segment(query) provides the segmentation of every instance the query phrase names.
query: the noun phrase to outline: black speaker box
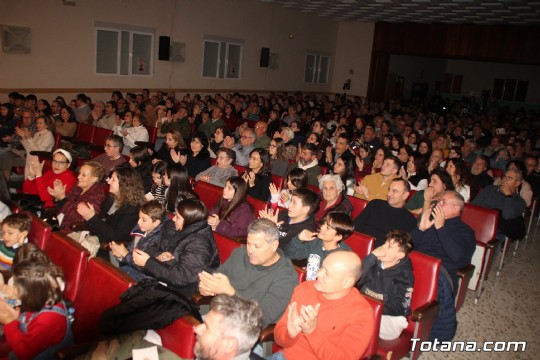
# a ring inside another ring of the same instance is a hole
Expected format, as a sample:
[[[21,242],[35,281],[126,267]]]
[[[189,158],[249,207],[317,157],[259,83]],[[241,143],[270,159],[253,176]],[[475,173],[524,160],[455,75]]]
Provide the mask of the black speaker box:
[[[159,40],[158,59],[164,61],[169,61],[170,57],[170,37],[168,36],[161,36],[160,35]]]
[[[261,48],[260,67],[267,67],[269,66],[269,62],[270,48],[264,47],[262,48]]]

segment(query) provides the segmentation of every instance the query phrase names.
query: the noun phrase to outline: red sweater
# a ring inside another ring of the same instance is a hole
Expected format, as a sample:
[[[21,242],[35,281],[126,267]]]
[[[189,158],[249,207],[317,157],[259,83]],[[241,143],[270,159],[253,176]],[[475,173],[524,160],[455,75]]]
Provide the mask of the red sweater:
[[[311,334],[304,335],[301,331],[296,338],[291,338],[287,331],[288,308],[276,325],[274,335],[276,343],[284,348],[285,358],[289,360],[308,360],[361,359],[370,342],[374,328],[374,319],[372,307],[362,296],[356,288],[352,288],[349,294],[339,300],[328,300],[314,287],[315,281],[306,281],[296,287],[290,302],[297,302],[297,311],[303,305],[315,305],[320,303],[316,328]]]
[[[19,320],[15,320],[9,323],[4,326],[4,333],[8,344],[19,360],[32,359],[38,354],[42,352],[51,346],[61,343],[63,340],[67,330],[67,326],[66,317],[54,312],[44,312],[35,317],[28,325],[26,334],[19,330]],[[27,316],[28,320],[31,317],[32,313],[28,312]],[[62,302],[55,305],[64,308]]]
[[[48,171],[40,177],[33,180],[26,179],[23,185],[23,192],[27,194],[37,194],[44,203],[44,207],[54,207],[54,198],[48,193],[47,188],[54,188],[54,181],[58,179],[66,186],[66,195],[77,181],[77,180],[71,170],[67,170],[59,174],[56,174],[52,171]]]

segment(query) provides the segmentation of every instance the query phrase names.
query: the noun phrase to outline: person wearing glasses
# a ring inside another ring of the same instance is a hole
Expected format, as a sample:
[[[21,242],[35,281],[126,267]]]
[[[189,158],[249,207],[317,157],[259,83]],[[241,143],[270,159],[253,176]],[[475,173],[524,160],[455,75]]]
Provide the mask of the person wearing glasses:
[[[476,241],[474,231],[460,219],[465,203],[463,197],[457,192],[453,190],[447,190],[438,199],[435,206],[423,211],[419,225],[411,231],[411,235],[414,241],[414,250],[424,253],[442,260],[442,265],[446,270],[452,279],[454,292],[458,289],[458,280],[457,271],[462,268],[470,264],[474,252],[476,248]]]
[[[223,146],[227,148],[232,149],[236,154],[236,164],[243,166],[248,166],[251,151],[255,148],[253,144],[256,138],[256,134],[254,130],[250,128],[246,128],[241,134],[240,141],[237,145],[233,137],[229,136],[225,138]]]
[[[70,153],[63,149],[59,149],[53,152],[52,169],[44,173],[43,168],[45,162],[40,162],[37,156],[30,156],[30,164],[29,173],[23,185],[23,193],[28,194],[38,195],[40,199],[44,204],[44,207],[53,207],[55,201],[53,195],[50,194],[49,189],[53,189],[62,187],[67,194],[75,184],[77,180],[73,172],[69,169],[72,161],[72,157]]]
[[[92,159],[93,160],[99,162],[104,168],[105,174],[106,176],[116,167],[126,162],[125,158],[122,154],[123,147],[124,145],[122,137],[115,135],[109,135],[106,140],[104,147],[105,152]]]

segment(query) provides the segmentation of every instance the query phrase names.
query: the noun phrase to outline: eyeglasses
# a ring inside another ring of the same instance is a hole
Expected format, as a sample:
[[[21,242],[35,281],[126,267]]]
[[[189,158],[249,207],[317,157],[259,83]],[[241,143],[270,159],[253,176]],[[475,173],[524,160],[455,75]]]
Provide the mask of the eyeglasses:
[[[55,165],[61,165],[68,164],[68,162],[66,161],[62,161],[52,160],[52,164]]]
[[[456,206],[461,206],[458,204],[452,203],[448,201],[449,200],[442,198],[444,199],[441,199],[437,202],[443,205],[446,204]]]
[[[118,145],[114,145],[106,144],[105,143],[104,148],[119,147]]]

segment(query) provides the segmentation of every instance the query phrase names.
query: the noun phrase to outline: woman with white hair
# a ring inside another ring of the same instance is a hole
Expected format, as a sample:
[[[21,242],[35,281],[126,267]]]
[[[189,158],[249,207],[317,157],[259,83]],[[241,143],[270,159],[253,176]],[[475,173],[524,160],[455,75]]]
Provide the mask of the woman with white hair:
[[[292,140],[294,139],[294,132],[291,128],[287,127],[283,127],[280,132],[276,131],[273,138],[281,138],[283,141],[284,153],[287,160],[295,160],[296,156],[297,148],[293,144]]]
[[[319,209],[315,214],[315,218],[318,223],[329,211],[337,211],[344,212],[350,215],[353,208],[345,193],[344,194],[345,187],[339,175],[334,175],[327,174],[319,178],[319,187],[321,191],[321,199]]]

